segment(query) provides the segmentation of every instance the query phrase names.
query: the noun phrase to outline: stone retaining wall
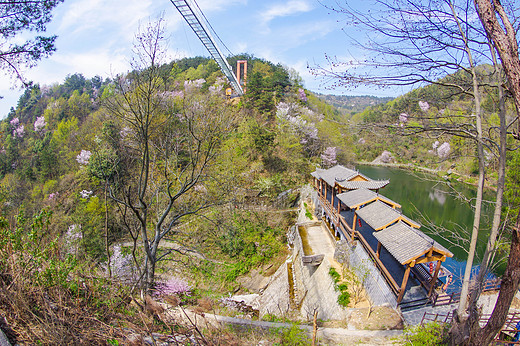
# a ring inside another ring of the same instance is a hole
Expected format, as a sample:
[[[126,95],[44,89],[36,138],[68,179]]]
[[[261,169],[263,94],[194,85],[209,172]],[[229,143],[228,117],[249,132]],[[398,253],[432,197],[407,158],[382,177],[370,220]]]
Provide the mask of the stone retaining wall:
[[[337,303],[338,293],[335,289],[333,281],[329,274],[329,269],[331,265],[328,258],[324,257],[323,261],[318,265],[304,265],[302,261],[303,250],[302,241],[297,230],[294,237],[293,254],[293,269],[296,306],[300,308],[300,312],[303,317],[311,320],[315,311],[318,311],[318,318],[324,320],[344,320],[347,316],[347,309],[343,308]]]
[[[365,288],[372,302],[372,304],[376,306],[381,305],[387,305],[396,308],[397,306],[397,301],[395,296],[383,277],[379,271],[375,266],[369,256],[359,243],[358,245],[349,248],[350,265],[352,270],[361,278],[366,270],[370,272],[365,281]]]
[[[288,272],[286,263],[283,263],[278,269],[270,278],[269,282],[266,289],[262,293],[258,299],[257,307],[258,307],[260,318],[267,314],[270,314],[281,317],[286,317],[290,309],[290,301],[288,277]]]

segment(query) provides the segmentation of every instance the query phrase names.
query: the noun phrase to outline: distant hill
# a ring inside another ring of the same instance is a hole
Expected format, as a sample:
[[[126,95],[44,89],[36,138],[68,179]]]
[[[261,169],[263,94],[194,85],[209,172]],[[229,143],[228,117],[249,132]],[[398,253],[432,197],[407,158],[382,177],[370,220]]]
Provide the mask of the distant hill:
[[[368,107],[386,103],[394,99],[393,97],[379,97],[366,95],[362,96],[334,95],[328,95],[316,93],[318,97],[327,103],[334,106],[344,114],[351,115],[361,112]]]

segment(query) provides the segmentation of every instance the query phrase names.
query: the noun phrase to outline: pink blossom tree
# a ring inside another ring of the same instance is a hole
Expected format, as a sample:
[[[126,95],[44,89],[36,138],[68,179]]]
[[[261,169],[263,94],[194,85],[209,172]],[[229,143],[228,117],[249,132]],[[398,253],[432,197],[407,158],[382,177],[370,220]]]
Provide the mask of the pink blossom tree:
[[[430,107],[429,103],[425,101],[419,101],[418,104],[421,110],[424,112],[428,111],[428,110]]]
[[[337,148],[335,147],[327,147],[321,156],[322,161],[324,166],[326,167],[330,167],[336,164],[337,162],[336,158],[337,152]]]
[[[34,124],[34,128],[35,132],[39,133],[43,131],[46,125],[46,122],[44,116],[40,116],[39,118],[38,116]]]
[[[308,101],[307,96],[304,89],[303,88],[299,88],[298,90],[298,94],[299,98],[302,102],[306,102]]]
[[[24,125],[19,125],[18,127],[13,130],[13,136],[20,138],[22,138],[23,137],[25,132]]]
[[[445,142],[444,143],[440,145],[437,149],[437,155],[442,159],[446,159],[451,151],[451,148],[449,143]]]
[[[86,150],[81,150],[80,154],[77,155],[76,160],[80,165],[88,165],[90,157],[92,154],[90,151]]]

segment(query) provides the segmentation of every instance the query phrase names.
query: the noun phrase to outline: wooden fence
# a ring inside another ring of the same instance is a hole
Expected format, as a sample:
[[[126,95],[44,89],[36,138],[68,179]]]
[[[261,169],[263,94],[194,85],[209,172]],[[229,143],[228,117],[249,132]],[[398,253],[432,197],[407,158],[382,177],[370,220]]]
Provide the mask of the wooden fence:
[[[432,306],[437,306],[448,305],[454,303],[460,302],[460,291],[458,292],[454,292],[450,294],[439,294],[435,292],[433,293],[431,298]],[[496,278],[494,279],[489,279],[485,281],[484,285],[483,292],[490,291],[498,290],[500,287],[500,278]]]

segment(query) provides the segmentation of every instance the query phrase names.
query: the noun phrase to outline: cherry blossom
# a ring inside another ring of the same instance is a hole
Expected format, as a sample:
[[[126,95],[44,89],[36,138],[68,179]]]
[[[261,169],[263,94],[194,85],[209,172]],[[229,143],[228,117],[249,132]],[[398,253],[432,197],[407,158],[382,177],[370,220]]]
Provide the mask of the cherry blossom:
[[[437,155],[438,153],[439,158],[443,159],[447,158],[450,152],[451,152],[451,148],[449,144],[450,143],[445,142],[439,146],[437,150]]]
[[[35,122],[34,124],[34,128],[35,132],[40,132],[45,129],[46,124],[44,116],[39,116],[41,117],[37,117]]]
[[[77,155],[76,159],[78,163],[82,165],[86,165],[89,163],[89,159],[92,153],[90,151],[86,150],[81,150],[80,154]]]
[[[324,166],[329,167],[337,163],[336,157],[337,151],[336,153],[337,149],[336,147],[327,147],[324,152],[321,156]]]
[[[428,103],[429,102],[423,101],[419,101],[418,104],[421,110],[424,112],[428,111],[429,107],[430,107]]]
[[[25,132],[24,127],[24,125],[20,125],[15,129],[13,131],[13,136],[21,138],[23,137]]]
[[[20,122],[18,117],[13,118],[10,122],[10,124],[14,126],[18,126],[19,122]]]
[[[306,101],[308,100],[304,89],[303,88],[299,88],[298,91],[299,95],[299,99],[304,102],[308,102]]]

